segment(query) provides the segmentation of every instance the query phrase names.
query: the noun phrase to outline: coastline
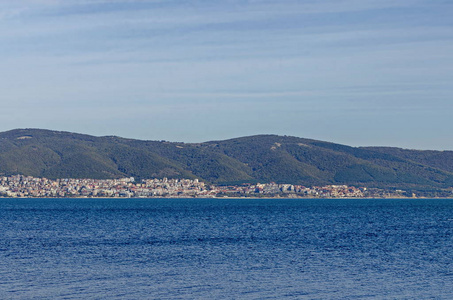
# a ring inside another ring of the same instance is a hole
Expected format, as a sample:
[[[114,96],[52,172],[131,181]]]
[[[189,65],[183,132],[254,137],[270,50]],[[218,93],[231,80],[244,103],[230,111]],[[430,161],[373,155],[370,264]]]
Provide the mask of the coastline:
[[[261,200],[259,199],[268,200],[272,199],[279,200],[325,200],[329,199],[330,200],[334,199],[339,200],[368,200],[373,199],[380,200],[384,200],[388,199],[393,200],[407,200],[411,199],[415,200],[420,199],[443,199],[447,200],[449,199],[453,200],[453,196],[451,197],[89,197],[85,196],[75,197],[8,197],[0,196],[0,199],[99,199],[106,200],[111,199],[115,200],[124,199],[141,199],[146,200],[159,199],[163,200],[164,199],[170,200],[177,199],[205,199],[226,200],[230,199],[239,200],[245,200],[249,199],[254,200]]]

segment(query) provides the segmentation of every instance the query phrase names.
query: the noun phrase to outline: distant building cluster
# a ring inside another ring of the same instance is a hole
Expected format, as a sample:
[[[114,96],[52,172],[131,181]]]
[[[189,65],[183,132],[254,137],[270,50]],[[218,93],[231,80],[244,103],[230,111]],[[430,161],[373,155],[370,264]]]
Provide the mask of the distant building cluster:
[[[29,176],[16,175],[8,177],[0,177],[0,195],[8,197],[157,197],[196,196],[207,195],[205,184],[197,179],[192,180],[188,179],[152,179],[146,180],[136,183],[133,178],[109,179],[102,180],[96,179],[59,179],[53,180],[45,178],[37,178]]]
[[[59,179],[55,180],[19,175],[0,177],[0,197],[40,197],[44,198],[51,197],[135,197],[215,197],[287,197],[332,198],[379,197],[401,197],[404,191],[397,190],[393,192],[375,189],[371,191],[366,188],[343,185],[334,185],[307,187],[299,185],[269,183],[248,184],[224,186],[216,185],[208,185],[196,179],[145,179],[135,183],[134,178],[108,179],[103,180],[95,179]]]
[[[360,188],[344,185],[331,185],[320,187],[315,186],[313,187],[307,187],[300,185],[285,184],[267,183],[263,184],[257,183],[259,184],[246,184],[238,186],[220,186],[214,187],[218,195],[234,195],[273,196],[284,195],[288,197],[324,197],[328,198],[349,197],[364,197],[365,195],[366,188]]]

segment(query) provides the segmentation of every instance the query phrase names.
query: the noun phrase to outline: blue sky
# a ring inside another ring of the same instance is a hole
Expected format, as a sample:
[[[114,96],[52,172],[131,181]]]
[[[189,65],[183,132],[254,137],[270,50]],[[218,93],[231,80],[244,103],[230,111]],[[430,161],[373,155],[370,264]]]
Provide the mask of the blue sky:
[[[222,1],[96,0],[0,0],[0,131],[18,128],[43,128],[101,135],[115,135],[141,139],[195,142],[266,133],[297,136],[331,141],[355,146],[380,145],[422,149],[453,150],[453,1],[381,0],[294,1],[226,0]]]

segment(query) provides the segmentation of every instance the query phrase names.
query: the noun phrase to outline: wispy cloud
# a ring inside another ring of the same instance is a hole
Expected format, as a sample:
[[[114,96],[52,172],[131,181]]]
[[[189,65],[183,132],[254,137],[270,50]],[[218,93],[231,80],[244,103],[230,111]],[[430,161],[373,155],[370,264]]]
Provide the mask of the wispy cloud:
[[[17,101],[28,117],[38,110],[43,119],[56,114],[67,116],[73,111],[91,110],[84,118],[94,118],[104,110],[117,117],[123,112],[133,116],[134,109],[146,125],[145,116],[159,109],[161,126],[168,125],[177,116],[189,122],[202,122],[201,118],[216,114],[219,120],[231,118],[241,123],[228,106],[240,107],[252,114],[257,110],[256,120],[267,112],[285,124],[271,123],[276,128],[297,128],[303,123],[297,113],[314,122],[320,118],[308,113],[321,112],[330,116],[344,116],[343,121],[349,122],[348,116],[377,111],[385,115],[400,114],[413,103],[411,111],[443,114],[450,105],[453,92],[450,83],[453,78],[453,18],[453,4],[447,1],[409,0],[339,0],[317,1],[312,0],[254,1],[250,0],[210,1],[186,0],[182,1],[44,0],[0,1],[0,87],[2,91],[0,104],[14,111],[12,100]],[[192,118],[174,110],[191,103],[196,104],[191,111],[198,116]],[[113,117],[104,116],[103,120],[115,128]],[[381,123],[374,115],[374,122]]]

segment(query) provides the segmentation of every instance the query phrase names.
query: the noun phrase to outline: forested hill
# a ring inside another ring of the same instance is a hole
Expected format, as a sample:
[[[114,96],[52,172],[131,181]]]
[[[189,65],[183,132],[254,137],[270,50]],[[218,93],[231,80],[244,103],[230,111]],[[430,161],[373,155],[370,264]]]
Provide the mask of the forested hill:
[[[65,132],[35,129],[18,129],[0,133],[0,175],[19,174],[51,178],[115,178],[129,176],[139,178],[198,178],[211,183],[243,183],[266,182],[287,183],[307,185],[346,184],[372,187],[423,188],[442,188],[453,186],[453,151],[420,151],[395,148],[372,147],[360,148],[319,141],[287,136],[262,135],[193,144],[161,141],[144,141],[111,136],[101,137]]]

